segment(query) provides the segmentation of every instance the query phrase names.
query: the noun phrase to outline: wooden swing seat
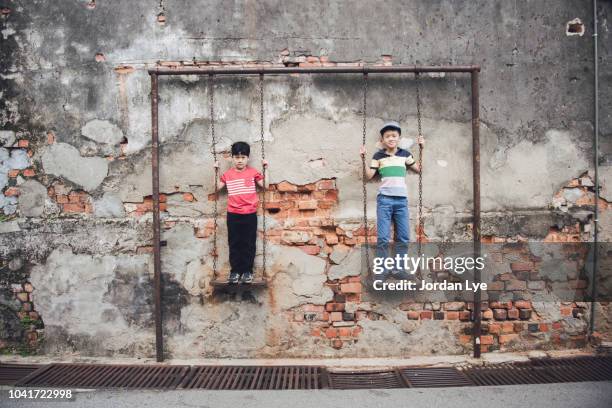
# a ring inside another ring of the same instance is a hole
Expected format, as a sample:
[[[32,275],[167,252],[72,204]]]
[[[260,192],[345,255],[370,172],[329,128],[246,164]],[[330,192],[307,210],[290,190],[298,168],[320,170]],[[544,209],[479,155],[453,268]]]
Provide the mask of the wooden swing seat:
[[[267,287],[267,281],[261,278],[254,278],[251,283],[245,283],[241,282],[235,283],[231,283],[226,279],[219,279],[211,281],[211,284],[214,289],[222,289],[231,288],[240,289],[259,288],[263,288]]]

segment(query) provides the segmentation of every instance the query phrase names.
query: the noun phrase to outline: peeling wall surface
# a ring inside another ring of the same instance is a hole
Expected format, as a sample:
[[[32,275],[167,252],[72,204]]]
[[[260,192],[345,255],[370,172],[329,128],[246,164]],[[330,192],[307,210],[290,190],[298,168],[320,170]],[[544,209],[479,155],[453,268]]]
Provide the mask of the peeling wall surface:
[[[545,241],[592,241],[594,207],[599,206],[599,240],[612,241],[612,166],[599,167],[600,201],[595,203],[593,127],[594,106],[592,12],[589,1],[551,0],[532,2],[482,1],[214,1],[0,0],[0,284],[0,349],[58,355],[149,357],[155,355],[153,290],[150,69],[156,66],[328,66],[364,64],[480,65],[480,135],[482,235],[487,242]],[[361,75],[274,75],[265,78],[263,138],[269,169],[267,199],[267,288],[238,292],[213,292],[213,162],[207,77],[173,76],[159,78],[160,191],[162,230],[162,304],[165,355],[177,358],[220,357],[373,357],[469,353],[473,304],[456,302],[410,303],[369,298],[358,273],[362,260],[358,246],[364,242],[360,146],[363,116]],[[472,124],[469,74],[423,74],[421,80],[424,150],[423,200],[424,234],[428,240],[472,241]],[[536,302],[514,287],[515,297],[483,306],[483,352],[586,346],[591,304],[576,302]],[[261,167],[259,77],[220,77],[215,79],[215,130],[222,172],[230,167],[229,146],[239,140],[251,143],[251,166]],[[413,75],[373,75],[369,75],[366,134],[368,154],[374,153],[381,124],[394,119],[403,124],[402,143],[417,156],[416,86]],[[612,155],[612,43],[609,32],[610,2],[600,2],[600,155]],[[219,277],[229,272],[225,216],[226,194],[219,195],[218,251]],[[418,177],[411,172],[407,177],[412,241],[417,235]],[[595,306],[598,336],[612,338],[612,307],[602,301]],[[369,220],[376,219],[376,181],[367,185]],[[261,208],[255,275],[262,274]],[[512,263],[512,282],[536,266]]]

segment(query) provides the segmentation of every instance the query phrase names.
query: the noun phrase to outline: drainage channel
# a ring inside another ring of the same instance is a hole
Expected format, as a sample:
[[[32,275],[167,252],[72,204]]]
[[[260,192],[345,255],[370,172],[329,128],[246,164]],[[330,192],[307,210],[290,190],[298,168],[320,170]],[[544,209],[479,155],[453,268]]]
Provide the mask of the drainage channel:
[[[102,365],[88,364],[78,364],[56,363],[47,366],[28,375],[14,385],[19,386],[92,388],[142,388],[165,389],[175,389],[190,371],[190,366],[182,365],[118,365],[106,364]]]
[[[417,388],[448,387],[452,387],[469,386],[474,385],[463,372],[451,367],[425,367],[421,368],[403,368],[400,372],[407,383],[410,387]]]
[[[0,364],[0,384],[5,385],[14,385],[20,380],[24,378],[30,374],[44,367],[43,365],[36,365],[14,364]]]
[[[237,390],[348,389],[419,388],[552,383],[559,382],[612,381],[612,356],[598,357],[587,356],[555,359],[534,359],[524,362],[464,366],[459,368],[449,367],[399,367],[390,369],[345,371],[328,369],[320,366],[218,366],[158,365],[106,365],[58,363],[40,367],[11,364],[0,364],[0,384],[29,387],[97,388]]]
[[[379,389],[404,388],[407,386],[403,380],[398,370],[357,371],[342,371],[334,372],[332,371],[328,373],[329,381],[329,388],[336,389]]]
[[[324,368],[316,366],[207,366],[139,365],[119,365],[69,364],[60,363],[48,365],[12,383],[18,386],[65,387],[84,388],[184,389],[233,390],[273,390],[296,389],[315,389],[326,388]],[[0,365],[0,374],[4,369],[4,365]]]
[[[180,388],[189,389],[232,390],[277,390],[300,389],[319,389],[324,387],[324,368],[316,366],[194,366],[191,371],[181,383]]]
[[[539,358],[524,362],[492,364],[487,366],[470,366],[462,369],[466,376],[476,385],[504,385],[550,383],[596,381],[612,381],[612,356],[598,357],[585,356],[579,357],[552,359]]]

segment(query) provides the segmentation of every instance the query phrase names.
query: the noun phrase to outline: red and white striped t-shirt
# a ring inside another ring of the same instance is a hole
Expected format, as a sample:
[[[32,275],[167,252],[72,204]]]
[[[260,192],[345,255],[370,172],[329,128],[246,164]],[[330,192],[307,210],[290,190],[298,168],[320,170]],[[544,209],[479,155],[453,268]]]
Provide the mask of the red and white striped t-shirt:
[[[227,185],[228,197],[228,204],[227,211],[232,213],[245,214],[255,213],[257,211],[258,199],[255,182],[264,178],[256,169],[247,166],[244,170],[238,171],[234,168],[230,169],[223,174],[219,180]]]

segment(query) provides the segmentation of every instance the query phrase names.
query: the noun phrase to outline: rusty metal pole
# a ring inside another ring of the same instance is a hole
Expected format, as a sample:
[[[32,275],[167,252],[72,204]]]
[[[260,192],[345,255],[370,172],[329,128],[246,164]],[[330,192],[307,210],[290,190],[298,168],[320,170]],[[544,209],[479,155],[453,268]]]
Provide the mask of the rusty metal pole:
[[[480,195],[480,156],[479,133],[479,72],[475,69],[471,74],[472,123],[473,165],[473,200],[474,204],[473,211],[473,232],[474,258],[479,257],[481,253],[481,237],[480,212],[481,208]],[[479,289],[474,293],[474,318],[472,331],[473,335],[474,357],[480,359],[481,351],[481,294]],[[479,284],[481,280],[481,271],[474,267],[474,281]]]
[[[157,362],[163,362],[163,342],[162,327],[161,304],[161,264],[160,241],[160,225],[159,202],[159,154],[158,131],[158,75],[152,72],[151,77],[151,92],[152,110],[151,114],[152,120],[152,183],[153,205],[153,232],[154,262],[154,303],[155,323],[156,345],[156,354]]]

